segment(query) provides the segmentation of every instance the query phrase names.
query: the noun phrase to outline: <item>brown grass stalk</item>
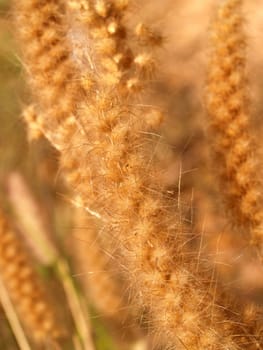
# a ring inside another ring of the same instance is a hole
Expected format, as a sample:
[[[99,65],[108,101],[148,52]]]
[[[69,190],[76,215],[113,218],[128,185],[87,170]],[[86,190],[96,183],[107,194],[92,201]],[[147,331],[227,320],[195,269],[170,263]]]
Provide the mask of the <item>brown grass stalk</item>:
[[[33,90],[35,95],[38,99],[38,105],[26,112],[26,118],[35,125],[30,130],[41,131],[51,142],[58,149],[65,148],[72,132],[71,125],[74,118],[72,114],[78,94],[77,86],[74,82],[74,72],[69,55],[68,47],[65,36],[64,9],[63,2],[52,0],[48,1],[26,0],[20,0],[15,3],[16,23],[20,29],[18,34],[19,40],[23,46],[24,65]],[[59,133],[53,131],[59,129]]]
[[[5,313],[9,323],[20,349],[23,350],[31,350],[31,347],[28,341],[21,324],[13,304],[12,303],[8,292],[0,276],[0,301]]]
[[[121,253],[120,260],[131,286],[131,292],[134,302],[149,314],[149,326],[153,333],[167,348],[192,349],[236,350],[242,348],[257,349],[260,345],[260,332],[256,324],[257,315],[253,310],[253,317],[246,319],[244,307],[230,297],[225,295],[221,286],[213,276],[213,270],[206,264],[201,255],[192,248],[189,242],[193,240],[193,234],[187,231],[182,223],[182,219],[177,213],[177,203],[159,183],[152,152],[155,141],[152,131],[142,116],[142,112],[136,103],[136,94],[132,93],[125,97],[110,87],[104,78],[103,71],[91,72],[95,84],[90,94],[84,99],[79,94],[77,113],[86,131],[85,135],[74,128],[74,132],[68,139],[68,147],[62,151],[61,165],[68,177],[68,181],[76,194],[75,202],[102,220],[105,233],[119,245]],[[100,39],[92,36],[88,42],[94,50]],[[98,55],[96,65],[103,64]],[[132,65],[124,75],[132,73]],[[46,123],[47,133],[51,126]],[[30,50],[30,42],[26,48]],[[144,82],[141,77],[144,92]],[[38,7],[35,11],[37,17]],[[91,23],[88,28],[93,28]]]
[[[23,246],[16,234],[11,228],[2,212],[1,211],[0,222],[0,270],[1,278],[14,304],[18,311],[19,316],[21,320],[26,327],[28,333],[37,343],[57,343],[65,334],[65,332],[59,323],[54,307],[47,296],[42,282],[36,273],[29,255]]]
[[[261,251],[262,249],[262,224],[263,220],[262,203],[262,184],[257,141],[253,135],[251,115],[251,104],[249,94],[249,84],[246,71],[247,53],[247,39],[245,33],[245,18],[242,10],[243,0],[228,0],[223,2],[219,9],[212,31],[212,53],[208,72],[207,95],[207,106],[211,133],[210,140],[212,146],[214,162],[220,185],[220,191],[228,212],[230,220],[234,227],[242,230]]]
[[[125,96],[136,93],[141,93],[145,85],[142,81],[143,79],[147,80],[153,76],[156,66],[154,50],[162,45],[162,37],[159,33],[152,31],[143,23],[139,23],[132,31],[128,28],[127,21],[128,8],[132,7],[129,1],[125,1],[121,4],[117,1],[107,1],[103,0],[87,1],[86,0],[80,1],[71,0],[68,4],[69,10],[69,21],[73,28],[71,28],[71,39],[73,47],[74,58],[81,67],[82,77],[81,79],[82,85],[88,94],[92,93],[96,84],[96,79],[93,78],[94,73],[99,72],[100,76],[104,81],[105,85],[109,88],[118,90],[119,94]],[[94,46],[89,45],[91,40]]]
[[[75,266],[76,274],[80,279],[86,295],[96,309],[98,316],[103,319],[112,332],[118,343],[122,344],[121,348],[123,348],[125,343],[130,345],[137,342],[142,339],[143,335],[141,330],[139,329],[134,310],[127,300],[128,287],[123,279],[120,275],[118,265],[111,253],[105,241],[105,237],[100,237],[98,220],[96,220],[92,217],[87,217],[87,212],[80,209],[76,211],[74,221],[74,227],[72,235],[72,245],[74,250]]]
[[[58,252],[51,237],[52,233],[51,224],[48,215],[44,212],[43,208],[34,196],[22,175],[14,172],[9,174],[7,181],[8,198],[15,216],[16,222],[26,242],[35,258],[43,265],[52,265],[57,258]]]
[[[53,241],[50,236],[53,232],[49,232],[51,223],[44,220],[44,216],[40,206],[30,189],[21,175],[17,173],[14,173],[9,176],[8,182],[9,194],[9,199],[17,219],[17,224],[21,227],[25,243],[30,246],[31,251],[33,251],[36,259],[43,264],[53,266],[57,274],[58,279],[63,287],[74,324],[77,335],[76,341],[82,349],[89,350],[94,350],[90,321],[87,314],[87,310],[77,290],[72,277],[72,272],[67,261]]]

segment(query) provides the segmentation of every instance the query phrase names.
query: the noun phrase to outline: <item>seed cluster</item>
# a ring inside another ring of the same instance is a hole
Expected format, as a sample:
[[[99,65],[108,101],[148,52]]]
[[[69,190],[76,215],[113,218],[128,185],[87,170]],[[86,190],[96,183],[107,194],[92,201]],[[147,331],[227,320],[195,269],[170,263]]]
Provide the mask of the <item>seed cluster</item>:
[[[2,211],[0,214],[0,275],[11,297],[14,304],[18,311],[22,321],[25,325],[29,334],[38,342],[47,343],[58,339],[65,335],[64,331],[60,325],[55,312],[56,309],[47,296],[44,290],[42,282],[34,269],[32,260],[16,234],[9,225]]]
[[[246,74],[246,40],[244,32],[244,20],[242,10],[242,0],[231,0],[220,8],[213,32],[213,50],[209,70],[209,75],[207,89],[207,106],[210,118],[211,132],[211,141],[214,152],[213,156],[217,169],[222,194],[229,212],[230,221],[236,226],[243,229],[246,233],[250,232],[253,243],[260,247],[262,239],[262,221],[263,217],[262,206],[262,191],[258,149],[256,141],[252,135],[248,85]]]
[[[156,66],[154,48],[162,43],[161,36],[142,24],[137,25],[132,36],[124,24],[125,15],[130,11],[127,1],[70,1],[64,18],[71,18],[72,30],[70,34],[65,28],[54,25],[54,19],[60,18],[60,2],[56,1],[57,9],[51,0],[44,3],[53,5],[54,14],[48,18],[61,46],[66,50],[64,55],[69,67],[68,79],[63,80],[66,93],[60,90],[58,106],[68,103],[67,91],[71,91],[71,77],[76,77],[75,108],[67,109],[68,114],[63,117],[65,111],[59,116],[60,123],[42,125],[46,135],[52,133],[51,141],[61,152],[61,167],[75,196],[74,203],[99,219],[104,227],[103,232],[113,241],[118,243],[120,252],[119,258],[130,287],[132,300],[149,316],[149,329],[153,329],[155,336],[168,349],[222,350],[257,349],[260,341],[260,333],[254,320],[245,317],[247,308],[223,292],[224,288],[213,277],[211,268],[203,257],[190,243],[194,238],[178,211],[177,203],[158,181],[156,161],[152,154],[155,143],[151,125],[138,104],[138,98],[143,97],[149,79],[152,75]],[[46,79],[46,70],[38,70],[30,69],[33,79]],[[231,5],[228,12],[224,10],[233,0],[224,1],[223,9],[227,17],[232,15],[236,8]],[[28,9],[33,17],[46,7],[32,6]],[[23,41],[24,49],[30,52],[30,42]],[[45,80],[46,89],[53,84],[54,80]],[[83,56],[88,63],[82,74]],[[137,47],[148,47],[146,52],[136,51]],[[25,31],[30,22],[23,21],[22,27]],[[37,64],[33,59],[27,61],[29,66]],[[52,100],[46,99],[44,104],[52,106]],[[49,49],[41,54],[51,57]],[[22,0],[31,5],[36,2]],[[22,17],[27,15],[21,7]],[[40,25],[44,35],[46,29]]]

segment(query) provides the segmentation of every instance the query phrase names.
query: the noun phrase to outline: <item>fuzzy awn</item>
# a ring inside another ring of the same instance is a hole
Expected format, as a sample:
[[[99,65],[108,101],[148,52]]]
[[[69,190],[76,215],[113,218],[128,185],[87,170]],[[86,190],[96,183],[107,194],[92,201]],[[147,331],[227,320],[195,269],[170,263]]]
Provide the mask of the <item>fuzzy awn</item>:
[[[130,282],[133,299],[140,307],[145,309],[149,316],[149,324],[155,335],[160,337],[166,348],[187,349],[237,350],[243,347],[257,349],[259,345],[257,337],[257,325],[251,319],[247,322],[244,315],[244,307],[223,293],[223,289],[212,277],[212,271],[201,258],[200,254],[187,243],[193,239],[193,235],[183,227],[181,218],[176,213],[176,203],[157,181],[156,169],[152,156],[152,148],[154,141],[149,126],[142,116],[142,111],[136,104],[134,93],[126,95],[120,94],[110,87],[107,80],[102,79],[104,73],[99,71],[91,72],[95,83],[92,93],[87,96],[78,95],[76,112],[77,118],[73,120],[73,132],[68,139],[68,147],[61,150],[61,165],[67,175],[71,173],[68,179],[77,196],[75,202],[102,220],[106,233],[119,244],[121,252],[121,261],[126,277]],[[76,126],[76,119],[81,120],[85,133],[81,132]],[[95,48],[99,38],[89,37],[91,47]],[[30,51],[30,42],[24,42],[24,49]],[[33,7],[30,13],[38,15],[38,7]],[[45,123],[46,132],[50,132],[50,125]],[[26,30],[28,23],[24,22],[21,30]],[[98,55],[96,65],[103,65]],[[108,128],[100,128],[107,120]],[[92,6],[98,2],[86,2]],[[60,27],[59,36],[64,31]],[[53,18],[59,16],[55,11]],[[128,69],[126,75],[133,72]],[[50,0],[44,4],[54,3]],[[40,76],[45,74],[38,71]],[[32,60],[29,64],[35,64]]]

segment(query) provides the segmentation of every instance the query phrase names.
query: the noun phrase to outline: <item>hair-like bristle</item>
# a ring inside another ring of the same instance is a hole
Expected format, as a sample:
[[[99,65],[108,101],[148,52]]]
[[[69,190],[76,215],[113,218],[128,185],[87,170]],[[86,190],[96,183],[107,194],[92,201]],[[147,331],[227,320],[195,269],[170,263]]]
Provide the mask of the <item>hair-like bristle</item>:
[[[103,232],[119,243],[126,275],[130,282],[134,300],[149,313],[149,323],[155,334],[159,334],[167,347],[202,349],[213,348],[217,350],[230,349],[238,349],[248,343],[253,347],[256,342],[248,335],[246,330],[250,325],[239,326],[239,321],[243,325],[242,307],[226,297],[217,289],[207,266],[200,261],[199,253],[190,249],[186,243],[192,237],[181,226],[174,201],[167,198],[167,193],[155,184],[156,174],[152,163],[151,148],[145,138],[148,128],[147,122],[137,114],[131,105],[127,105],[112,92],[108,93],[102,80],[96,98],[88,106],[83,102],[79,111],[86,120],[89,139],[89,145],[78,149],[72,145],[71,149],[62,155],[62,166],[73,159],[80,160],[78,168],[78,183],[71,182],[77,196],[77,203],[102,220],[104,228]],[[101,120],[111,116],[110,128],[101,129]],[[75,139],[81,144],[85,144],[85,137],[81,142],[79,134]],[[236,338],[235,334],[243,334]]]
[[[147,46],[160,47],[163,43],[164,40],[162,34],[156,31],[154,31],[149,27],[143,23],[139,23],[135,28],[135,34],[139,43],[140,43],[145,46],[146,45]]]
[[[0,271],[1,277],[6,287],[17,310],[22,322],[25,326],[28,333],[37,342],[43,343],[56,341],[65,336],[65,330],[59,323],[55,307],[51,302],[46,294],[44,286],[35,269],[32,261],[29,255],[14,231],[10,226],[5,217],[3,212],[0,212]]]
[[[126,2],[102,1],[86,2],[88,6],[78,6],[69,4],[69,8],[79,23],[82,30],[87,38],[86,45],[92,43],[93,60],[97,71],[109,89],[117,89],[119,94],[127,96],[137,94],[147,87],[147,83],[152,77],[156,69],[155,55],[153,53],[155,46],[161,46],[161,36],[143,24],[138,25],[135,30],[137,39],[137,45],[135,45],[134,35],[126,23],[125,18],[127,14],[127,6]],[[72,38],[74,49],[76,52],[76,43],[79,39],[79,34]],[[138,43],[142,44],[147,47],[147,52],[140,52],[141,48]],[[138,84],[133,84],[137,80],[141,80],[141,89],[137,88]],[[82,52],[86,53],[84,47]]]
[[[78,95],[77,86],[74,82],[74,70],[71,62],[69,50],[66,40],[63,3],[60,1],[51,0],[43,2],[32,0],[18,0],[15,6],[17,27],[21,29],[18,34],[20,43],[23,48],[23,58],[27,71],[34,96],[38,99],[39,110],[33,117],[32,110],[28,110],[25,116],[30,127],[32,123],[31,130],[36,130],[37,126],[56,148],[60,149],[64,147],[74,130],[74,128],[68,128],[67,119],[71,118],[75,107],[76,99]],[[58,134],[53,131],[59,127],[63,131],[63,135]]]
[[[36,109],[34,105],[28,105],[23,111],[22,115],[27,124],[27,133],[28,139],[31,143],[31,141],[38,140],[43,134],[40,128],[39,124],[37,120],[37,116]]]
[[[123,13],[114,6],[112,12],[97,12],[93,6],[80,7],[80,13],[92,14],[94,20],[87,23],[87,40],[93,54],[96,69],[89,68],[97,84],[93,92],[83,96],[79,94],[76,113],[83,126],[85,134],[75,129],[68,141],[67,147],[61,150],[61,166],[76,197],[74,203],[84,208],[91,214],[101,220],[104,232],[114,242],[119,245],[120,257],[120,264],[124,269],[124,273],[131,286],[131,298],[139,307],[146,311],[149,318],[149,326],[167,349],[191,349],[236,350],[249,347],[257,350],[259,341],[255,322],[246,321],[243,315],[244,308],[234,300],[225,296],[222,287],[213,278],[209,267],[199,252],[194,250],[188,242],[192,242],[194,236],[184,227],[182,218],[175,201],[158,181],[153,148],[155,144],[153,134],[149,129],[149,124],[136,105],[136,88],[127,95],[121,92],[122,80],[137,79],[142,86],[142,93],[145,89],[145,82],[139,75],[133,74],[134,64],[125,73],[113,64],[102,69],[104,60],[111,59],[109,55],[96,52],[96,44],[101,40],[109,37],[116,40],[117,53],[122,44],[126,44],[127,32],[126,28],[122,23]],[[121,30],[107,31],[108,19],[113,19]]]
[[[250,232],[253,243],[259,247],[262,243],[262,222],[263,218],[262,203],[262,191],[258,149],[251,125],[251,111],[249,97],[248,80],[246,74],[246,39],[244,31],[245,21],[242,11],[243,0],[225,0],[219,8],[217,17],[212,29],[212,52],[208,74],[207,93],[207,106],[211,132],[210,136],[213,152],[214,162],[220,183],[220,191],[229,213],[230,220],[234,226],[240,228],[247,233]]]
[[[142,332],[136,322],[136,317],[134,308],[128,303],[127,296],[127,286],[121,277],[119,271],[119,266],[111,254],[105,242],[105,237],[99,237],[99,223],[92,216],[88,216],[84,209],[76,211],[74,220],[75,224],[72,236],[72,242],[76,264],[76,271],[80,273],[80,279],[85,291],[86,295],[92,303],[98,312],[98,316],[105,320],[119,343],[133,343],[142,338]]]

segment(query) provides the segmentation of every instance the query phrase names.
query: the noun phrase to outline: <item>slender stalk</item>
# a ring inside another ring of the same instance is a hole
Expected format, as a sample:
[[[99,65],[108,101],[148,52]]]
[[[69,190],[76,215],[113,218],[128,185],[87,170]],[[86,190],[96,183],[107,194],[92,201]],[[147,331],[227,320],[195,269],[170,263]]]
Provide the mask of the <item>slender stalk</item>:
[[[56,271],[59,279],[64,289],[65,293],[70,309],[77,333],[76,342],[79,342],[78,346],[82,349],[89,350],[94,349],[91,337],[91,329],[89,321],[83,311],[86,308],[81,305],[80,297],[77,293],[71,276],[70,268],[65,258],[61,256],[60,252],[49,237],[49,233],[47,229],[49,226],[44,224],[41,214],[41,210],[31,191],[21,177],[17,175],[13,175],[9,180],[10,196],[10,200],[18,218],[18,222],[23,229],[24,237],[32,247],[33,251],[39,251],[38,256],[42,263],[57,267]]]
[[[1,275],[0,277],[0,298],[2,306],[4,310],[9,323],[15,337],[20,349],[23,350],[33,350],[30,346],[22,326],[17,315],[14,307],[13,304],[10,299],[9,294],[2,280]]]
[[[75,325],[78,335],[82,344],[82,348],[85,350],[95,350],[91,334],[91,327],[90,322],[83,312],[87,306],[81,304],[80,297],[77,292],[71,277],[70,269],[68,264],[65,259],[59,258],[57,261],[57,272],[63,285],[69,306]]]

